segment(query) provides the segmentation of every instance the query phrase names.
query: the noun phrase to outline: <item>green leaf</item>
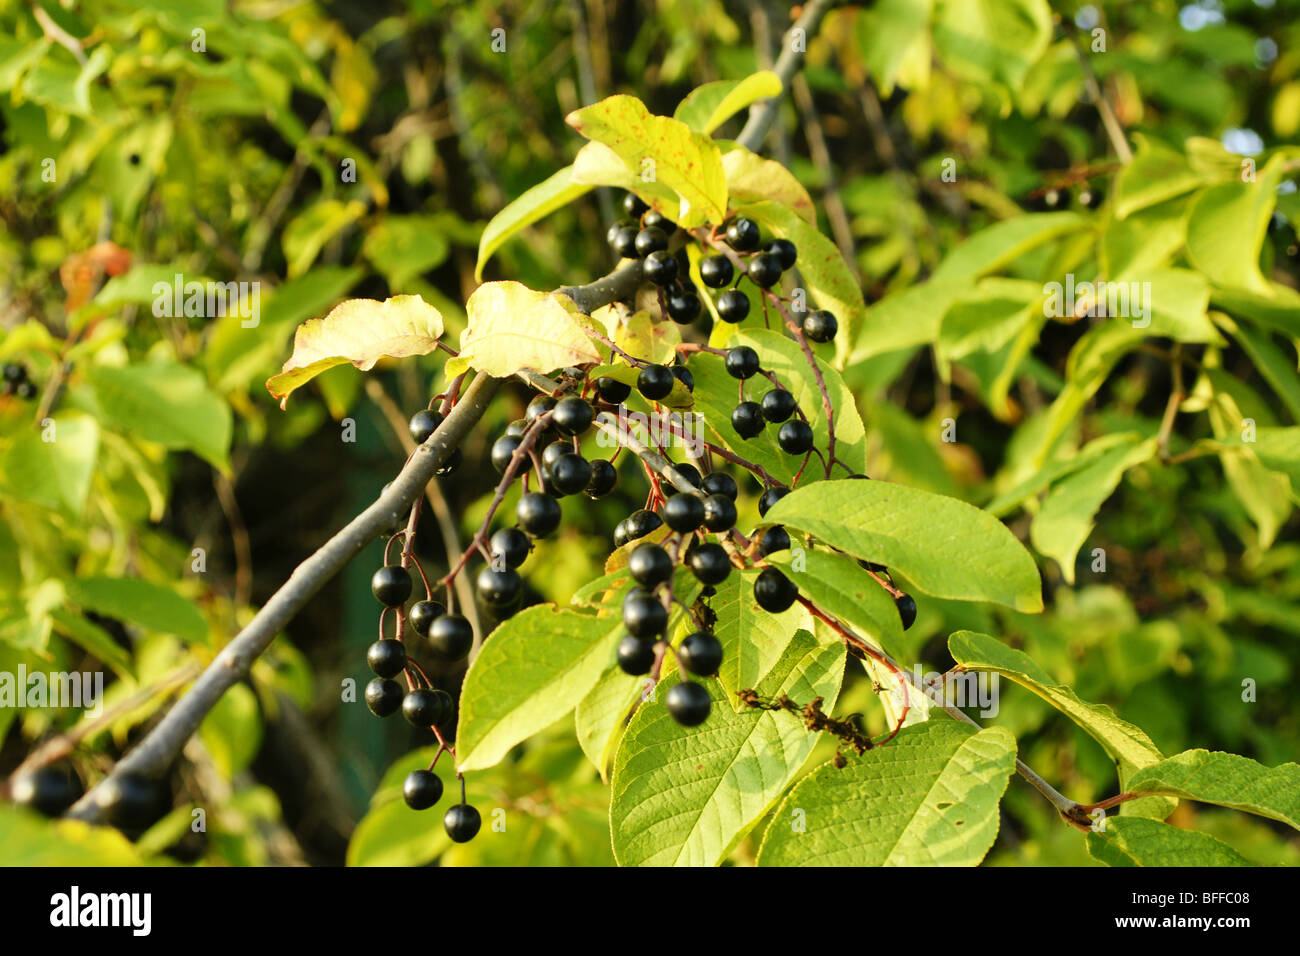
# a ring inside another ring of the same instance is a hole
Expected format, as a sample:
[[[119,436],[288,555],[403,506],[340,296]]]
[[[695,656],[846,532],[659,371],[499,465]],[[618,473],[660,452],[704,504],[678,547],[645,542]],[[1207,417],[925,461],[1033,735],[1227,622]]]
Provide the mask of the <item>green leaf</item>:
[[[1125,788],[1139,769],[1155,764],[1163,758],[1160,752],[1142,729],[1118,718],[1110,707],[1082,701],[1072,689],[1056,682],[1023,652],[1008,647],[990,636],[969,631],[958,631],[950,636],[948,644],[950,654],[965,671],[996,672],[1027,688],[1067,716],[1097,741],[1117,762],[1121,787]]]
[[[606,672],[595,685],[579,702],[575,710],[575,732],[583,752],[597,769],[603,782],[608,782],[615,754],[624,729],[642,695],[654,685],[649,677],[634,677],[615,667]]]
[[[901,657],[900,650],[903,634],[902,623],[894,600],[876,580],[852,559],[830,551],[803,548],[798,542],[792,542],[792,550],[773,553],[766,558],[767,562],[778,566],[817,607],[847,625],[859,636],[897,660]]]
[[[1286,285],[1269,282],[1267,294],[1253,293],[1239,290],[1216,287],[1211,290],[1211,301],[1213,305],[1236,317],[1246,318],[1252,322],[1293,337],[1300,337],[1300,294]]]
[[[366,205],[358,200],[344,201],[336,199],[326,199],[318,202],[306,209],[287,224],[282,235],[282,245],[287,265],[288,278],[295,278],[307,272],[324,246],[342,230],[360,218],[366,211]]]
[[[267,380],[267,389],[285,406],[289,394],[325,370],[349,362],[362,371],[368,371],[383,357],[399,358],[427,354],[435,349],[444,328],[441,313],[417,295],[401,295],[384,300],[352,299],[342,302],[321,319],[313,319],[301,325],[295,333],[293,352],[280,373]]]
[[[620,865],[718,865],[793,779],[818,740],[791,713],[747,709],[737,714],[724,704],[725,693],[717,680],[702,680],[714,703],[708,720],[694,728],[681,727],[669,715],[660,700],[676,680],[670,677],[658,685],[659,700],[646,702],[632,719],[618,750],[613,777],[610,820],[615,856]],[[757,690],[764,696],[787,695],[800,703],[823,697],[823,709],[833,708],[843,676],[845,653],[842,643],[819,645],[806,631],[796,633],[782,658]]]
[[[131,843],[117,830],[73,820],[49,820],[32,812],[7,805],[0,805],[0,845],[4,845],[6,865],[18,867],[84,867],[93,866],[116,867],[141,865],[143,861]]]
[[[496,250],[520,231],[580,197],[590,190],[591,185],[573,180],[573,165],[560,170],[541,183],[526,191],[500,211],[490,220],[480,238],[475,273],[475,281],[481,281],[483,268]]]
[[[99,426],[92,417],[74,413],[60,413],[49,426],[21,431],[9,446],[0,463],[0,486],[6,494],[75,516],[80,514],[85,504],[94,471],[99,442]]]
[[[128,678],[132,676],[132,667],[129,653],[118,644],[110,634],[89,620],[64,608],[54,608],[49,616],[54,629],[113,669],[120,676]]]
[[[923,86],[929,70],[930,52],[929,24],[934,0],[881,0],[858,11],[855,34],[864,63],[873,75],[883,97],[891,95],[896,81],[905,87]]]
[[[1295,364],[1266,332],[1235,324],[1225,317],[1220,317],[1218,321],[1228,326],[1230,332],[1250,358],[1256,369],[1268,383],[1286,407],[1293,420],[1300,420],[1300,377],[1296,372]],[[1293,473],[1293,486],[1300,490],[1300,482],[1296,481]],[[1292,440],[1300,441],[1300,434]]]
[[[1213,804],[1273,819],[1300,830],[1300,765],[1287,762],[1271,769],[1240,755],[1196,749],[1182,752],[1141,770],[1130,779],[1124,788],[1131,793],[1159,794]]]
[[[1134,213],[1188,192],[1205,183],[1205,176],[1195,170],[1183,155],[1137,132],[1133,137],[1136,145],[1132,161],[1121,168],[1115,179],[1113,204],[1116,218],[1123,221]]]
[[[847,357],[850,342],[865,318],[866,307],[861,289],[836,245],[794,210],[782,204],[768,201],[737,206],[737,214],[749,216],[766,228],[776,237],[790,239],[798,248],[798,268],[812,300],[821,308],[828,309],[836,316],[840,328],[836,340],[837,355]]]
[[[644,161],[653,160],[654,180],[676,192],[681,199],[680,212],[670,218],[685,229],[708,223],[722,223],[727,209],[726,180],[717,146],[707,137],[691,130],[686,124],[671,118],[651,115],[641,101],[631,96],[619,94],[573,112],[566,117],[566,122],[585,137],[604,144],[620,156],[630,170],[641,175]]]
[[[1052,13],[1046,0],[950,0],[939,3],[932,29],[936,51],[946,66],[959,76],[978,82],[997,81],[1014,90],[1019,88],[1030,68],[1048,48],[1052,33]]]
[[[1115,817],[1106,819],[1104,829],[1091,831],[1087,836],[1087,850],[1093,858],[1109,866],[1201,867],[1254,866],[1253,862],[1240,855],[1230,846],[1207,834],[1182,829],[1159,821],[1135,817]]]
[[[208,624],[199,609],[192,603],[169,588],[136,578],[94,576],[72,580],[67,583],[68,597],[71,603],[111,618],[137,625],[146,630],[172,635],[187,643],[208,644]]]
[[[674,191],[650,176],[652,167],[633,169],[628,166],[620,155],[603,143],[593,141],[586,144],[579,150],[572,166],[572,182],[588,186],[606,186],[632,192],[657,211],[671,219],[679,213],[681,200]]]
[[[960,500],[882,481],[848,479],[823,482],[793,490],[767,513],[764,524],[779,524],[808,533],[840,550],[901,572],[923,592],[951,600],[990,601],[1031,613],[1042,610],[1041,583],[1033,557],[998,519]]]
[[[1067,583],[1073,585],[1075,577],[1075,563],[1078,552],[1095,526],[1094,518],[1101,505],[1112,494],[1127,470],[1151,458],[1157,449],[1155,437],[1141,442],[1138,435],[1130,435],[1126,443],[1111,449],[1055,484],[1045,499],[1031,526],[1030,537],[1034,547],[1041,553],[1056,560]]]
[[[794,212],[812,227],[816,227],[816,211],[807,189],[786,167],[775,161],[758,156],[742,146],[733,145],[722,157],[731,203],[738,204],[771,201],[786,207]]]
[[[741,110],[762,99],[780,96],[783,90],[780,78],[772,71],[760,71],[738,81],[726,80],[707,83],[697,88],[680,102],[674,113],[674,118],[699,133],[708,134]]]
[[[1078,214],[1070,212],[1028,214],[994,224],[971,236],[959,244],[946,256],[935,270],[930,281],[947,280],[969,280],[996,271],[1017,260],[1027,252],[1053,239],[1090,228],[1086,220]]]
[[[615,662],[617,644],[625,632],[617,612],[603,617],[541,604],[523,610],[494,630],[469,668],[463,687],[457,739],[458,770],[465,771],[490,767],[500,761],[511,748],[568,714]]]
[[[387,279],[390,289],[399,289],[411,279],[441,264],[446,258],[450,249],[450,240],[442,229],[439,217],[416,215],[388,215],[367,233],[362,249],[365,256]]]
[[[953,303],[972,287],[968,276],[941,281],[931,280],[922,282],[886,297],[870,307],[855,338],[849,364],[855,365],[875,356],[907,348],[928,344],[938,339],[943,318]]]
[[[998,805],[1014,770],[1017,750],[1014,735],[1002,728],[977,729],[950,720],[936,719],[902,729],[892,742],[850,760],[844,770],[827,763],[800,782],[783,802],[762,844],[759,866],[974,866],[980,862],[995,840],[999,825]]]
[[[149,363],[122,367],[92,366],[87,370],[87,378],[94,392],[98,418],[106,429],[159,444],[168,449],[191,451],[222,471],[229,470],[228,456],[232,433],[232,412],[226,401],[209,386],[203,373],[189,366],[176,363]]]
[[[461,337],[460,354],[446,363],[446,375],[453,376],[468,368],[497,377],[508,377],[525,368],[545,374],[562,367],[601,361],[596,341],[585,331],[595,327],[568,296],[550,292],[536,292],[517,282],[502,281],[482,284],[470,296],[466,304],[468,323]]]
[[[733,711],[742,711],[742,705],[736,697],[740,690],[758,688],[785,656],[793,635],[799,631],[812,629],[812,617],[804,607],[797,603],[779,614],[772,614],[759,608],[753,596],[753,586],[760,569],[732,570],[726,580],[715,588],[716,593],[708,605],[715,615],[714,632],[723,647],[723,660],[717,676],[719,682],[730,696]]]
[[[1187,255],[1192,264],[1216,284],[1227,288],[1268,295],[1271,287],[1260,270],[1259,257],[1275,202],[1276,188],[1285,168],[1285,158],[1278,156],[1269,161],[1260,172],[1256,181],[1223,183],[1206,188],[1192,203],[1188,218]]]
[[[939,332],[938,353],[944,361],[959,359],[975,351],[994,352],[1015,337],[1034,316],[1042,314],[1044,294],[1039,284],[1023,280],[989,277],[979,281],[971,291],[959,299],[943,314]]]
[[[245,684],[237,684],[227,690],[205,717],[199,730],[202,740],[208,749],[219,772],[228,780],[233,780],[236,774],[245,769],[256,755],[262,743],[262,722],[256,694]]]

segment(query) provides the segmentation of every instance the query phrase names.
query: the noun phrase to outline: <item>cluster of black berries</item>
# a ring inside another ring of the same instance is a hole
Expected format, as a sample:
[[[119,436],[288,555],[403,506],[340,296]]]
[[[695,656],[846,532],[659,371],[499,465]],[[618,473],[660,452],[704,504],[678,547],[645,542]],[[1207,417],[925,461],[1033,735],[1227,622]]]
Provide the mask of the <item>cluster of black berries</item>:
[[[5,395],[16,395],[20,398],[29,399],[36,397],[38,391],[36,385],[28,379],[28,373],[26,367],[20,364],[4,364],[3,369],[3,391]]]
[[[408,432],[417,445],[422,444],[430,438],[443,421],[443,415],[435,410],[426,408],[418,412],[413,416],[408,424]],[[434,472],[437,476],[444,477],[453,473],[458,469],[463,459],[462,450],[458,447],[451,452],[446,461]]]
[[[119,828],[134,839],[170,810],[170,793],[161,781],[135,774],[125,773],[109,777],[94,794],[94,802],[109,823]],[[50,817],[60,817],[84,795],[84,788],[80,777],[69,764],[61,762],[23,772],[14,778],[10,795],[14,803]]]
[[[800,410],[792,393],[776,385],[764,394],[759,402],[743,400],[736,406],[731,415],[732,428],[745,440],[758,436],[768,424],[778,424],[777,443],[782,450],[791,455],[806,455],[813,446],[813,431],[805,416]],[[749,346],[737,346],[728,350],[724,360],[725,369],[733,377],[741,381],[746,381],[762,371],[758,354]]]
[[[644,277],[663,290],[665,310],[669,318],[680,325],[690,325],[700,316],[702,308],[698,292],[684,275],[677,257],[669,249],[670,242],[678,227],[657,211],[649,208],[636,194],[629,193],[624,197],[623,206],[628,218],[614,223],[607,232],[607,241],[616,254],[625,259],[641,259]]]

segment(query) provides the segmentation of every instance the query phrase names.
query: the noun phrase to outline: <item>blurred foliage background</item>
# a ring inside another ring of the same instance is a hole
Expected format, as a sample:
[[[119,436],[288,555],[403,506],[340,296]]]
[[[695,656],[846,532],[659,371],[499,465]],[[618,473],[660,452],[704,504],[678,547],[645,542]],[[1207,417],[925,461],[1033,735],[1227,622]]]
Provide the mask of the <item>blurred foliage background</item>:
[[[695,85],[768,67],[793,12],[766,0],[601,0],[385,3],[1,0],[0,26],[0,360],[24,364],[37,395],[0,397],[0,670],[105,670],[107,719],[52,708],[0,708],[0,776],[70,730],[77,776],[93,784],[306,556],[375,496],[405,459],[405,419],[441,388],[441,357],[327,372],[280,410],[262,385],[288,355],[294,327],[346,298],[419,293],[460,330],[482,225],[508,201],[570,161],[581,142],[563,123],[567,112],[614,92],[630,92],[665,114]],[[871,474],[986,504],[1015,485],[1087,322],[1047,322],[1001,401],[979,350],[948,366],[907,330],[933,304],[906,298],[965,236],[1036,209],[1073,208],[1087,226],[1016,261],[1013,276],[1033,280],[1064,262],[1084,273],[1111,222],[1117,158],[1088,91],[1091,70],[1129,137],[1223,169],[1296,141],[1300,123],[1300,5],[1295,0],[1053,4],[1038,44],[1045,4],[1024,0],[844,5],[809,42],[807,67],[784,101],[767,153],[787,164],[815,196],[824,228],[852,262],[874,307],[846,369],[873,438]],[[207,720],[170,775],[174,809],[134,845],[0,806],[4,863],[169,860],[231,865],[277,863],[610,864],[606,791],[563,725],[507,764],[467,781],[490,826],[492,807],[517,811],[524,833],[452,849],[436,819],[409,811],[394,794],[431,739],[339,699],[342,680],[363,681],[378,614],[367,581],[381,554],[376,543],[315,600]],[[1272,765],[1295,757],[1300,715],[1293,682],[1300,662],[1300,528],[1285,481],[1245,503],[1216,455],[1134,466],[1101,508],[1075,577],[1044,556],[1050,610],[1036,617],[924,600],[908,648],[928,670],[947,670],[946,635],[965,626],[1021,646],[1057,678],[1145,729],[1166,754],[1190,747],[1233,750]],[[485,273],[543,289],[591,280],[616,264],[603,238],[619,197],[597,191],[502,248]],[[1019,736],[1022,757],[1074,800],[1112,796],[1114,772],[1101,748],[1034,696],[1008,688],[997,720]],[[1272,332],[1213,349],[1223,388],[1263,423],[1295,425],[1297,315]],[[1126,352],[1061,439],[1064,448],[1128,429],[1155,434],[1172,385],[1167,355]],[[639,502],[632,490],[596,504],[567,500],[564,530],[531,565],[532,599],[562,601],[600,571],[614,524]],[[467,443],[461,472],[440,482],[417,548],[431,572],[447,567],[441,524],[473,532],[494,481],[486,450],[527,399],[512,388]],[[1087,864],[1083,839],[1018,781],[1008,790],[993,865]],[[260,282],[260,320],[154,315],[153,282],[190,279]],[[1264,821],[1183,804],[1174,820],[1217,834],[1260,863],[1300,863],[1300,843]],[[1295,289],[1300,208],[1292,168],[1264,247],[1265,275]],[[1011,52],[983,58],[958,41],[972,7],[984,7]],[[840,710],[863,709],[872,733],[886,729],[859,674]],[[82,440],[48,448],[33,436],[47,415]],[[1007,520],[1025,538],[1033,513],[1010,507]],[[1258,682],[1258,702],[1241,704],[1242,677]],[[1106,548],[1107,571],[1091,572],[1091,547]],[[945,418],[960,422],[955,444],[940,440]],[[191,831],[192,808],[206,810],[206,833]],[[754,836],[734,856],[752,860]]]

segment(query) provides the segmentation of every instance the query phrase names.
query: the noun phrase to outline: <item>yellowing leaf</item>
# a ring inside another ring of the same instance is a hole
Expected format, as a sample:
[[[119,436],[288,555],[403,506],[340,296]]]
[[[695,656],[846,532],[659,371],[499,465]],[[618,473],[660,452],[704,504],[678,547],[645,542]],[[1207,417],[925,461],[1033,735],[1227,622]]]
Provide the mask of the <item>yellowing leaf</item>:
[[[370,370],[381,357],[403,357],[427,354],[435,348],[444,328],[442,317],[438,310],[415,295],[402,295],[385,300],[353,299],[340,303],[323,319],[309,320],[296,329],[293,354],[279,373],[267,381],[267,389],[280,400],[282,410],[290,393],[327,369],[349,362],[362,371]]]
[[[524,369],[546,373],[562,367],[600,361],[597,343],[585,330],[593,327],[590,321],[567,296],[549,292],[537,292],[515,281],[488,282],[475,290],[466,303],[468,326],[462,334],[460,355],[447,363],[446,374],[455,375],[469,368],[495,377],[506,377]]]
[[[693,91],[679,104],[674,113],[674,118],[685,123],[696,131],[708,134],[741,110],[762,99],[780,96],[784,90],[779,76],[771,71],[759,71],[739,81],[718,81],[704,84]]]
[[[694,132],[686,124],[671,118],[652,115],[637,98],[625,95],[616,95],[569,114],[565,121],[587,138],[605,144],[621,158],[630,170],[644,178],[647,160],[653,162],[654,181],[675,191],[681,199],[680,210],[672,219],[687,229],[708,222],[721,222],[725,215],[727,200],[727,185],[718,148],[709,137]]]
[[[810,224],[816,225],[816,213],[811,197],[805,188],[787,168],[778,162],[760,157],[742,146],[737,146],[722,156],[729,194],[729,201],[736,204],[770,200],[788,207]]]
[[[641,175],[629,168],[620,156],[601,142],[589,142],[580,149],[571,168],[571,181],[587,189],[593,186],[608,186],[633,192],[654,209],[670,219],[678,215],[681,201],[675,192],[653,179],[643,179]]]
[[[606,322],[615,343],[620,349],[635,358],[658,364],[671,364],[676,352],[675,348],[681,341],[679,326],[669,321],[655,320],[648,311],[642,310],[629,317],[625,322],[617,319],[613,324]],[[624,358],[616,354],[611,361],[617,363],[627,363]]]

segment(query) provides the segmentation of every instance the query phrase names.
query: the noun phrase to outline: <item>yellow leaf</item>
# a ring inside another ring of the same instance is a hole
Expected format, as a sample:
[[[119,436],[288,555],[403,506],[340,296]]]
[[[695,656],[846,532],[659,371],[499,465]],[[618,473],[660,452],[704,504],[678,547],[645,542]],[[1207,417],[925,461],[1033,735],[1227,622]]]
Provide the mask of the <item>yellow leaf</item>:
[[[760,157],[742,146],[738,145],[721,157],[726,176],[730,202],[734,205],[769,200],[788,207],[810,224],[816,225],[816,211],[809,193],[791,172],[778,162]]]
[[[569,297],[555,293],[534,291],[515,281],[488,282],[475,290],[466,303],[468,325],[462,334],[460,355],[446,364],[446,375],[456,375],[468,368],[497,377],[506,377],[524,369],[547,374],[561,367],[601,361],[597,343],[585,330],[595,327]]]
[[[280,400],[282,410],[290,393],[327,369],[349,362],[362,371],[370,370],[381,357],[403,357],[427,354],[435,349],[444,327],[441,313],[416,295],[402,295],[385,300],[353,299],[340,303],[323,319],[312,319],[300,325],[295,334],[293,353],[280,372],[267,381],[267,389]]]

